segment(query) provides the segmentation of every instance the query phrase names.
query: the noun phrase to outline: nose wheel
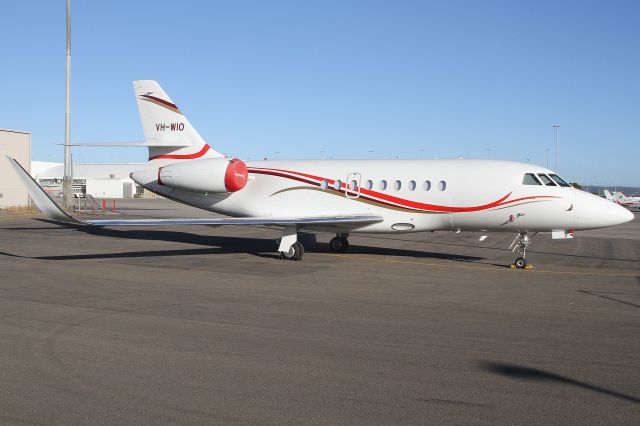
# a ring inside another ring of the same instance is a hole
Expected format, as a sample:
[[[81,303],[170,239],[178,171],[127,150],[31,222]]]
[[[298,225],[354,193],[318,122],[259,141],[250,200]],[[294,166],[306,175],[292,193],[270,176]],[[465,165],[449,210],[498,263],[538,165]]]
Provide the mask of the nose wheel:
[[[336,252],[343,252],[347,250],[349,246],[348,238],[348,234],[337,234],[336,237],[332,238],[329,244],[331,251]]]
[[[526,250],[530,243],[530,239],[527,232],[520,232],[516,238],[512,243],[510,247],[511,251],[517,251],[521,255],[514,262],[513,266],[518,269],[526,269],[528,264],[526,258]]]
[[[523,257],[518,257],[514,262],[514,266],[518,269],[525,269],[527,265],[527,262],[525,258]]]

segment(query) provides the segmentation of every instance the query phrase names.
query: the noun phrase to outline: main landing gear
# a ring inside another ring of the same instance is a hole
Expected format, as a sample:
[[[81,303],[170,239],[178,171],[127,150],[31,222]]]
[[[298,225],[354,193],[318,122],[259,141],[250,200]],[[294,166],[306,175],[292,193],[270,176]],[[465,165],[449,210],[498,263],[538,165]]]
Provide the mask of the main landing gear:
[[[298,261],[302,259],[304,252],[304,247],[300,242],[296,241],[287,251],[280,251],[279,253],[280,259],[287,260],[291,260]]]
[[[304,252],[304,247],[297,239],[297,226],[294,225],[290,226],[286,226],[283,232],[283,236],[280,242],[280,245],[278,249],[280,259],[298,261],[302,260]]]
[[[304,247],[297,239],[297,227],[292,225],[284,228],[283,235],[278,250],[279,258],[283,260],[288,260],[301,261],[304,253]],[[349,234],[345,233],[339,233],[329,242],[330,249],[334,252],[345,252],[349,246],[348,238]]]
[[[347,250],[349,246],[348,238],[349,234],[343,234],[337,233],[336,237],[332,238],[329,244],[331,251],[336,252],[343,252]]]
[[[530,243],[530,239],[527,232],[520,232],[516,238],[512,243],[510,247],[511,251],[517,251],[521,256],[517,258],[514,262],[515,268],[520,269],[527,269],[526,250]]]

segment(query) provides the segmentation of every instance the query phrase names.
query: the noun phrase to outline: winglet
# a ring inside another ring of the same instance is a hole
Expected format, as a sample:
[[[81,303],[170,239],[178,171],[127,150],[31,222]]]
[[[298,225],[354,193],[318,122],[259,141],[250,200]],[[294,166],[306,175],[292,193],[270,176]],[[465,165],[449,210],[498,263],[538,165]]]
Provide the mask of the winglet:
[[[20,164],[14,159],[8,156],[7,159],[14,169],[31,196],[38,209],[54,220],[65,223],[80,224],[84,224],[83,222],[75,219],[62,210],[38,184]]]

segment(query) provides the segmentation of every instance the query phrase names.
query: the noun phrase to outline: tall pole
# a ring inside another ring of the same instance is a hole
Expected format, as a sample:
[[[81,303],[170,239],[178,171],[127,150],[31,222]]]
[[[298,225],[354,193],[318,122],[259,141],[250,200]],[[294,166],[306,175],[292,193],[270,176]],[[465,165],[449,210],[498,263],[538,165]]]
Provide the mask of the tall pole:
[[[545,149],[546,153],[546,167],[548,170],[549,166],[549,153],[550,149],[548,148]]]
[[[558,138],[558,133],[560,125],[558,124],[553,125],[553,126],[555,129],[556,149],[555,169],[555,172],[558,173],[558,155],[559,151]]]
[[[70,84],[71,62],[71,0],[67,0],[66,3],[66,103],[65,122],[64,165],[63,190],[63,204],[65,208],[70,209],[73,205],[73,174],[71,158],[70,137]]]

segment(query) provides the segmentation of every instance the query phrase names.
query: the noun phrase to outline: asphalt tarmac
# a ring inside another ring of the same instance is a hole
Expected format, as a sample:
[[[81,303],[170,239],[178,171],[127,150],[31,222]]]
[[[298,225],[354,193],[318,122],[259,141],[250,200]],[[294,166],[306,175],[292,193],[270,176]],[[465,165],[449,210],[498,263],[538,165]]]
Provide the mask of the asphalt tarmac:
[[[250,424],[640,424],[640,216],[635,221],[617,228],[575,234],[574,240],[552,241],[549,235],[536,235],[528,255],[533,271],[512,270],[508,266],[516,256],[507,250],[515,235],[492,234],[482,243],[476,234],[432,233],[400,235],[351,235],[349,253],[332,254],[326,245],[331,235],[304,236],[306,253],[302,262],[279,261],[274,254],[279,231],[260,227],[166,227],[130,229],[79,229],[51,223],[43,217],[2,216],[0,225],[0,424]],[[130,201],[117,207],[119,217],[194,217],[208,214],[162,200]]]

